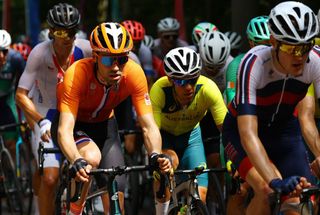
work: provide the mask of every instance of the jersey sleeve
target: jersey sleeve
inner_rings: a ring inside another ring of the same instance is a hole
[[[209,102],[209,109],[211,113],[216,124],[217,125],[221,125],[223,122],[227,112],[227,108],[224,102],[223,97],[217,85],[212,81],[208,79],[208,81],[204,92],[206,97],[206,101]]]
[[[240,64],[239,73],[237,79],[236,99],[237,109],[238,115],[256,115],[256,94],[257,86],[259,75],[259,73],[263,72],[262,64],[258,58],[255,54],[249,53],[243,58]]]
[[[159,128],[161,128],[161,113],[164,106],[165,96],[164,92],[158,84],[160,82],[155,82],[152,87],[150,91],[150,95],[153,111],[154,118]]]
[[[65,73],[63,82],[61,83],[61,87],[58,87],[57,93],[58,97],[58,108],[60,112],[65,112],[72,113],[76,118],[77,114],[82,90],[83,92],[83,87],[87,86],[86,79],[85,68],[81,65],[80,60],[70,66]]]
[[[232,60],[232,61],[228,66],[226,72],[226,88],[225,92],[227,103],[228,105],[234,97],[236,92],[236,82],[239,65],[243,55],[240,55],[238,56]]]
[[[131,60],[130,61],[128,69],[128,78],[129,88],[132,100],[134,106],[138,116],[140,116],[148,113],[152,113],[152,107],[149,94],[148,91],[148,86],[146,78],[144,74],[144,72],[140,66]]]
[[[28,60],[19,80],[18,87],[29,91],[31,90],[33,85],[34,85],[37,74],[37,72],[42,72],[38,70],[42,62],[42,56],[40,52],[36,50],[39,50],[39,46],[36,46],[30,53]]]

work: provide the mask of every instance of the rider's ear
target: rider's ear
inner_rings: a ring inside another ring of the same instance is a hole
[[[94,51],[92,51],[92,56],[96,63],[98,60],[98,54]]]

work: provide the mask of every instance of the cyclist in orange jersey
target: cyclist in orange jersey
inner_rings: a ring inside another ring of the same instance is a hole
[[[77,62],[70,67],[65,74],[63,82],[59,83],[57,91],[59,116],[55,118],[51,130],[53,138],[57,138],[58,143],[64,154],[72,165],[72,175],[76,180],[84,182],[83,193],[87,191],[90,179],[87,173],[94,167],[108,168],[125,164],[121,149],[119,136],[117,132],[117,124],[112,110],[122,101],[130,95],[137,113],[139,122],[142,128],[146,148],[150,156],[150,162],[156,164],[164,172],[168,172],[171,168],[171,164],[168,158],[160,156],[162,146],[160,133],[153,117],[151,103],[149,98],[147,82],[142,68],[127,56],[133,45],[131,37],[127,30],[118,23],[109,22],[98,25],[91,33],[90,41],[93,52],[93,58],[84,59]],[[81,214],[85,201],[84,194],[81,199],[75,203],[71,203],[70,214]],[[118,184],[120,203],[123,212],[123,194],[125,183],[124,175],[116,178]],[[98,177],[97,182],[99,188],[107,183],[107,177]],[[108,195],[102,195],[104,210],[108,212]]]

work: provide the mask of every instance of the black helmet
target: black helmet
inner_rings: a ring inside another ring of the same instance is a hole
[[[73,6],[66,3],[59,3],[49,10],[47,16],[47,21],[50,26],[50,27],[54,28],[55,27],[60,27],[70,29],[74,28],[79,26],[80,20],[80,15],[78,9]]]

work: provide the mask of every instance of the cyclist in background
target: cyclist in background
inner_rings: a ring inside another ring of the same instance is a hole
[[[289,1],[280,3],[271,10],[268,22],[269,26],[271,47],[265,46],[257,46],[253,48],[246,54],[241,62],[238,77],[236,95],[228,107],[229,111],[223,123],[223,141],[225,145],[226,153],[236,167],[240,175],[253,189],[254,195],[246,210],[247,214],[271,214],[267,195],[276,190],[280,191],[288,197],[285,203],[300,201],[297,197],[303,188],[309,186],[312,181],[312,176],[309,166],[308,158],[302,138],[298,120],[294,115],[295,107],[304,97],[312,81],[316,87],[317,94],[320,93],[320,74],[318,70],[320,64],[319,51],[313,48],[313,41],[319,30],[319,24],[317,18],[310,8],[299,2]]]
[[[199,52],[199,48],[198,44],[203,35],[209,32],[218,31],[218,28],[213,24],[209,22],[201,22],[194,26],[194,27],[192,31],[192,39],[193,45],[187,46],[197,52]]]
[[[250,21],[247,27],[246,33],[250,48],[252,48],[257,45],[270,45],[270,33],[268,27],[268,16],[259,16],[250,20]],[[239,66],[241,61],[245,54],[243,53],[234,58],[233,60],[228,66],[226,73],[226,89],[225,91],[226,101],[228,105],[234,97],[236,90],[235,86],[236,84],[237,75]]]
[[[179,34],[180,24],[177,19],[171,17],[167,17],[167,18],[162,19],[158,22],[157,26],[158,38],[154,40],[154,47],[152,48],[153,60],[154,69],[158,78],[165,75],[165,73],[163,65],[163,60],[166,54],[172,49],[178,47],[183,47],[188,46],[187,42],[179,38]]]
[[[239,55],[241,50],[240,50],[243,43],[241,35],[239,33],[231,31],[228,31],[224,33],[228,38],[230,40],[231,48],[231,56],[233,57],[237,57],[235,56]]]
[[[143,131],[144,143],[150,157],[150,162],[158,165],[162,171],[167,172],[172,168],[169,159],[160,157],[161,151],[161,137],[153,117],[151,103],[149,97],[147,82],[141,67],[127,56],[134,45],[129,32],[119,23],[109,22],[99,24],[92,32],[90,36],[90,41],[93,52],[93,57],[77,61],[69,68],[64,77],[64,81],[58,85],[58,107],[59,113],[55,118],[52,128],[53,137],[57,139],[60,147],[66,157],[72,165],[72,175],[76,180],[84,182],[82,193],[80,200],[70,205],[70,214],[81,214],[83,209],[90,179],[87,173],[93,167],[107,168],[124,165],[124,160],[116,121],[112,110],[122,101],[131,95],[134,106],[137,112],[137,118]],[[125,175],[116,178],[118,185],[120,205],[123,213]],[[106,176],[96,177],[98,187],[104,187],[107,183]],[[102,197],[105,212],[109,211],[108,197],[105,193]]]
[[[268,27],[268,16],[259,16],[255,17],[249,21],[246,32],[250,48],[259,45],[266,45],[270,46],[270,33]],[[225,93],[226,103],[229,104],[235,96],[236,90],[235,86],[236,84],[237,75],[240,63],[245,54],[240,54],[232,60],[228,66],[226,73],[226,86]],[[246,184],[241,184],[240,191],[229,197],[227,207],[227,212],[229,215],[238,213],[238,211],[244,211],[244,204],[247,193],[247,189],[248,185]],[[239,175],[236,173],[237,177]]]
[[[19,52],[25,61],[26,62],[30,53],[32,48],[29,45],[21,43],[16,43],[12,44],[11,48]]]
[[[162,148],[164,153],[172,156],[172,160],[179,164],[178,168],[183,169],[193,169],[199,166],[207,166],[199,122],[209,109],[214,119],[213,123],[220,129],[227,110],[218,87],[214,82],[200,74],[202,64],[200,56],[192,49],[185,47],[181,47],[171,50],[164,59],[166,76],[157,80],[151,89],[150,94],[154,114],[157,125],[160,129],[163,142]],[[198,177],[200,198],[205,204],[208,182],[208,174],[203,174]],[[156,214],[167,214],[170,198],[168,195],[162,199],[156,199]]]
[[[121,23],[127,30],[128,30],[132,37],[133,43],[133,50],[132,50],[138,57],[140,61],[142,67],[145,73],[148,83],[148,85],[149,89],[150,89],[155,79],[155,75],[153,70],[152,59],[152,53],[149,47],[145,46],[142,42],[144,39],[145,34],[145,30],[143,26],[140,22],[132,20],[126,20]]]
[[[84,31],[80,30],[78,30],[75,36],[77,40],[78,39],[87,39],[87,35]]]
[[[39,33],[38,38],[38,43],[39,43],[50,40],[49,35],[49,30],[48,28],[44,28],[46,29],[42,29]]]
[[[85,57],[90,57],[92,53],[88,40],[75,39],[75,35],[80,22],[80,15],[77,9],[73,6],[66,3],[59,3],[51,8],[48,12],[47,17],[47,21],[50,27],[49,32],[51,40],[44,41],[33,48],[29,56],[25,70],[21,77],[16,94],[16,99],[17,103],[24,113],[25,116],[33,120],[35,124],[33,132],[34,140],[32,144],[32,152],[38,163],[38,147],[41,140],[45,142],[44,146],[50,148],[56,145],[52,142],[50,132],[51,122],[56,112],[56,85],[63,81],[64,74],[67,69],[73,62]],[[59,176],[59,156],[54,154],[47,154],[43,165],[44,167],[42,176],[36,171],[34,177],[35,181],[34,185],[35,195],[39,196],[38,200],[39,204],[39,211],[41,215],[54,214],[54,199],[55,189]],[[34,89],[31,100],[28,95]]]
[[[310,156],[313,161],[311,164],[312,172],[320,179],[320,151],[319,147],[320,141],[319,135],[320,121],[320,109],[319,102],[315,93],[315,89],[313,83],[309,88],[307,94],[303,100],[299,103],[298,108],[299,111],[298,116],[301,128],[301,131],[305,141],[309,147],[310,151],[312,152]],[[316,49],[320,52],[320,49],[317,45]]]
[[[24,60],[18,51],[13,50],[15,49],[10,49],[11,41],[11,36],[6,30],[2,29],[0,31],[0,108],[1,112],[0,117],[0,125],[10,124],[18,122],[18,115],[14,99],[14,96],[18,80],[23,71],[25,64]],[[3,137],[5,142],[6,147],[8,148],[13,159],[15,160],[15,144],[19,134],[17,128],[13,128],[3,133]]]
[[[223,93],[225,88],[225,75],[226,69],[228,65],[233,59],[230,54],[230,43],[228,38],[222,33],[218,31],[211,31],[203,35],[198,43],[200,55],[203,63],[201,74],[209,78],[215,82],[219,88],[220,92]],[[215,125],[214,120],[211,114],[207,113],[201,121],[200,123],[202,135],[204,142],[205,153],[207,161],[209,168],[221,167],[220,150],[220,129]],[[211,200],[214,199],[214,194],[209,186],[208,199],[208,207],[210,211],[215,210],[216,206]],[[224,178],[220,178],[222,184],[224,184],[223,179]]]
[[[145,34],[143,41],[142,39],[142,44],[143,44],[151,49],[153,48],[154,44],[154,39],[151,35],[147,35]]]

